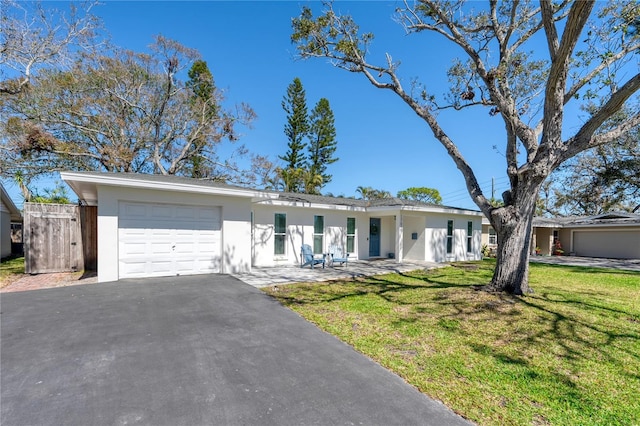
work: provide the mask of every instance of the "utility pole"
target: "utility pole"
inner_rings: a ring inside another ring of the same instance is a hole
[[[492,177],[491,186],[492,184],[491,193],[492,193],[491,198],[493,200],[495,200],[495,187],[494,182],[495,184],[495,179],[496,178]]]

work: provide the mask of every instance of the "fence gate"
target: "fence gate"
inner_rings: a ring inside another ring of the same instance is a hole
[[[25,272],[31,274],[42,273],[76,271],[90,269],[86,267],[95,265],[96,252],[90,248],[97,245],[94,216],[97,212],[94,208],[88,213],[84,210],[82,215],[79,210],[86,208],[75,205],[54,204],[24,203],[24,230]]]

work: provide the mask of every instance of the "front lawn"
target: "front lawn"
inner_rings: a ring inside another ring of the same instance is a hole
[[[543,425],[547,424],[612,425],[638,424],[640,417],[640,276],[637,272],[531,264],[530,282],[536,293],[523,298],[478,291],[476,286],[489,283],[495,261],[470,263],[430,271],[387,275],[349,282],[290,285],[264,289],[284,304],[399,375],[426,394],[441,401],[464,417],[483,425]]]
[[[24,274],[25,270],[24,257],[20,257],[16,258],[4,260],[0,263],[0,289],[10,284],[19,278]]]

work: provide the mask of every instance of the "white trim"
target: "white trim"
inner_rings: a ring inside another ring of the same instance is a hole
[[[107,174],[97,176],[71,172],[61,172],[60,177],[75,189],[75,182],[88,183],[92,183],[97,185],[114,186],[145,189],[154,189],[166,191],[174,191],[243,197],[262,199],[267,199],[277,197],[276,195],[257,190],[230,187],[208,186],[197,185],[185,183],[154,181],[132,178],[125,178]]]
[[[374,213],[392,211],[420,212],[431,213],[438,213],[473,216],[475,217],[484,216],[483,212],[448,207],[426,206],[417,206],[398,205],[394,206],[383,206],[365,207],[366,211]]]
[[[282,207],[303,208],[311,208],[329,210],[331,210],[361,212],[366,212],[368,208],[364,207],[318,203],[314,203],[298,201],[279,200],[277,199],[271,198],[267,200],[258,200],[256,203],[260,205],[265,205]]]

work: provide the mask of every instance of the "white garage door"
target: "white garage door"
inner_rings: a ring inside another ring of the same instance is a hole
[[[219,207],[186,206],[180,205],[121,202],[119,206],[119,227],[118,231],[119,251],[119,278],[125,278],[182,275],[220,272],[221,223]]]
[[[573,244],[575,254],[579,256],[627,259],[636,259],[640,258],[640,231],[630,230],[621,230],[619,231],[575,231],[573,235]]]

